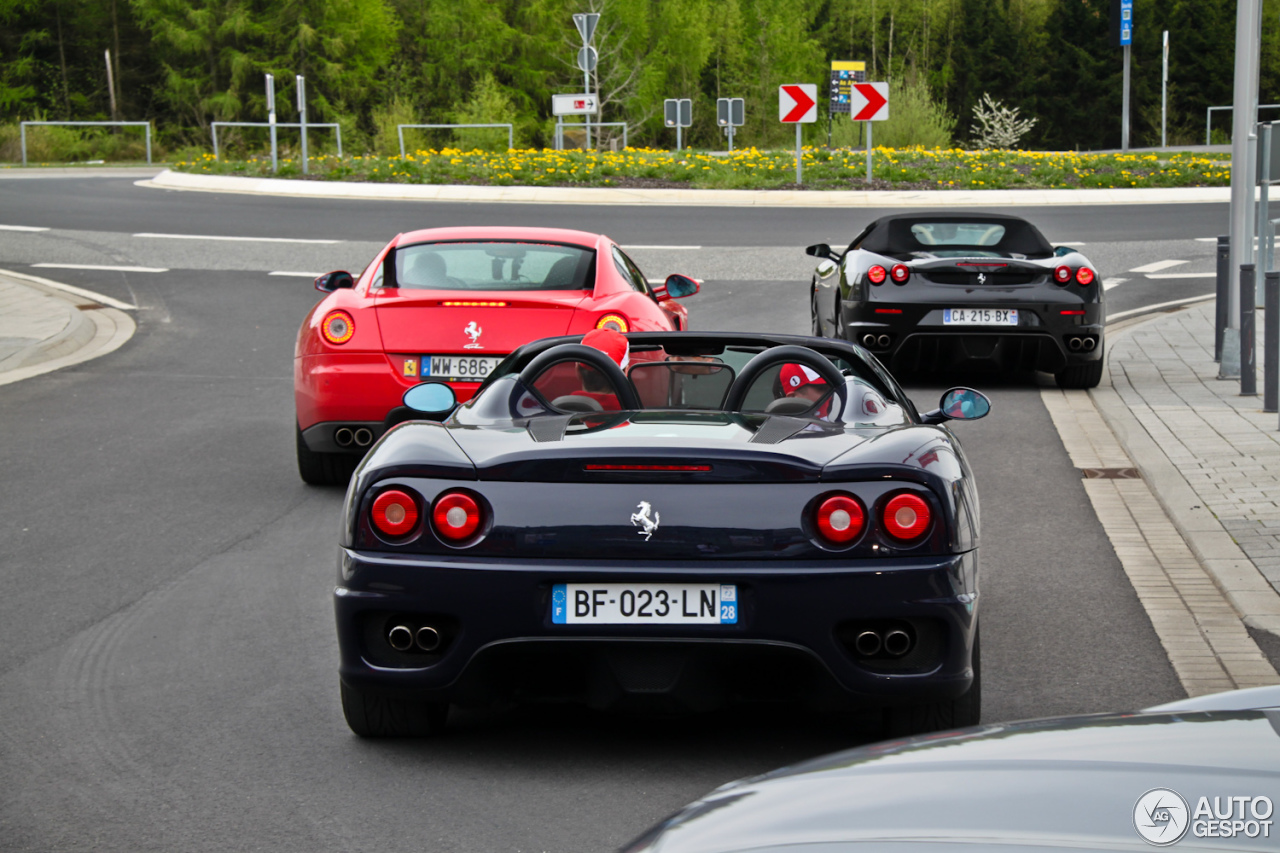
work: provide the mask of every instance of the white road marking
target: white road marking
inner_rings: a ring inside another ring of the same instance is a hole
[[[50,230],[49,228],[45,227],[24,226],[12,225],[0,225],[0,230],[6,231],[29,232],[41,232]]]
[[[1216,243],[1218,239],[1217,237],[1208,237],[1206,238],[1194,238],[1196,242],[1201,242]]]
[[[44,278],[4,269],[5,274],[19,279],[26,280],[89,299],[111,307],[123,310],[138,310],[138,306],[115,299],[111,297],[78,287]]]
[[[1087,244],[1083,242],[1073,241],[1059,241],[1053,245],[1070,246],[1077,247],[1086,246]]]
[[[330,239],[312,239],[290,238],[222,236],[154,233],[143,232],[131,235],[137,238],[155,238],[170,239],[247,242],[291,243],[304,244],[336,244],[343,241]]]
[[[1163,260],[1144,265],[1136,268],[1132,268],[1129,272],[1146,274],[1151,273],[1188,263],[1190,261],[1182,260]]]
[[[630,250],[701,250],[703,247],[699,245],[629,245],[627,246],[620,246],[620,248]]]
[[[160,273],[169,272],[169,268],[156,268],[136,266],[95,265],[57,263],[37,263],[30,265],[36,268],[46,268],[130,272]]]
[[[1197,272],[1195,273],[1165,273],[1149,274],[1145,277],[1149,279],[1184,279],[1207,278],[1216,278],[1216,272]]]
[[[324,273],[313,272],[291,271],[272,271],[267,274],[270,276],[297,277],[316,278]]]
[[[1120,284],[1127,282],[1130,279],[1117,277],[1110,278],[1103,279],[1103,284],[1104,290],[1109,290]]]
[[[1188,305],[1216,298],[1215,293],[1201,296],[1150,305],[1117,313],[1113,315],[1109,314],[1106,319],[1107,324],[1135,315],[1154,311],[1164,308]]]

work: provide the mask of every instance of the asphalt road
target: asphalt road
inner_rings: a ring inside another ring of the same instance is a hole
[[[689,307],[697,327],[803,332],[807,326],[804,244],[845,239],[874,212],[553,207],[290,200],[141,189],[124,179],[0,179],[0,225],[47,227],[47,232],[0,232],[0,266],[87,287],[140,305],[136,338],[103,359],[0,388],[0,543],[0,850],[596,851],[613,849],[683,803],[731,779],[867,740],[872,732],[848,722],[777,710],[651,721],[558,708],[457,715],[443,738],[421,742],[374,743],[350,736],[339,709],[331,604],[340,490],[305,487],[294,471],[290,357],[298,320],[317,297],[308,280],[265,273],[362,266],[379,241],[407,228],[460,223],[553,223],[605,231],[629,246],[703,246],[633,251],[649,276],[684,270],[708,279]],[[1093,511],[1038,395],[1043,375],[973,380],[995,402],[992,417],[956,427],[977,471],[983,511],[984,720],[1143,707],[1183,693]],[[1226,220],[1221,205],[1024,211],[1056,241],[1080,241],[1107,278],[1127,278],[1107,292],[1113,313],[1211,290],[1212,278],[1154,279],[1127,271],[1164,260],[1187,261],[1166,271],[1212,270],[1212,237]],[[182,241],[131,236],[148,232],[341,240],[331,244]],[[40,262],[165,267],[161,274],[33,267]],[[952,377],[935,377],[911,390],[927,406]]]

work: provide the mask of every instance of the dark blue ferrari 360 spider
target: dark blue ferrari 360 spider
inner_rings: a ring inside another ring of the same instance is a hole
[[[921,414],[880,364],[855,343],[826,339],[726,333],[598,333],[529,343],[506,358],[467,404],[457,408],[448,386],[425,382],[407,391],[401,422],[376,444],[353,477],[346,499],[336,603],[343,708],[351,729],[362,736],[421,735],[442,727],[449,705],[474,706],[520,699],[582,701],[594,707],[705,709],[736,701],[804,701],[824,708],[883,708],[890,731],[904,733],[979,722],[978,501],[968,462],[945,420],[983,417],[990,405],[980,393],[960,387],[945,393],[938,409]]]

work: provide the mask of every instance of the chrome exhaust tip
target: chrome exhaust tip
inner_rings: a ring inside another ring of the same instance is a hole
[[[900,657],[904,655],[911,649],[912,643],[910,635],[907,632],[900,629],[895,629],[890,631],[885,635],[884,642],[884,649],[887,654],[894,657]]]
[[[878,653],[882,647],[881,637],[877,632],[868,630],[858,634],[854,641],[854,647],[858,654],[865,657],[869,657]]]
[[[1083,338],[1082,345],[1083,350],[1087,352],[1092,351],[1096,346],[1096,340],[1091,337]]]
[[[397,651],[408,651],[412,646],[414,642],[413,632],[406,626],[402,625],[396,625],[389,630],[387,634],[387,640],[390,646]]]
[[[369,428],[362,427],[355,430],[353,435],[355,443],[361,447],[367,447],[373,442],[373,433]]]
[[[886,334],[881,334],[877,339],[877,343],[879,347],[884,348],[888,348],[891,342],[890,336]]]
[[[441,638],[439,632],[435,629],[429,626],[423,626],[418,629],[415,636],[415,641],[418,648],[425,652],[433,651],[439,647],[441,642]]]
[[[1072,351],[1080,351],[1083,345],[1080,337],[1073,337],[1068,340],[1068,348]]]
[[[353,433],[351,429],[346,427],[341,427],[334,432],[334,440],[337,445],[341,447],[346,447],[351,445],[354,439]]]
[[[875,346],[876,342],[876,336],[871,334],[863,335],[862,341],[863,345],[869,348]]]

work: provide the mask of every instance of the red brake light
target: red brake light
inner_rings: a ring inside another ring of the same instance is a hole
[[[375,527],[384,534],[393,537],[405,536],[415,528],[419,517],[419,512],[416,500],[406,492],[392,489],[381,493],[374,501],[372,512],[372,520]]]
[[[1070,267],[1062,265],[1055,268],[1054,273],[1055,281],[1059,284],[1066,284],[1070,282],[1072,275]]]
[[[711,470],[711,465],[662,465],[656,464],[652,465],[638,464],[589,464],[584,464],[584,470],[589,471],[649,471],[672,472],[707,472]]]
[[[595,328],[600,329],[608,328],[623,334],[629,332],[629,325],[626,319],[621,314],[613,313],[609,313],[600,317]]]
[[[475,533],[481,522],[481,511],[478,502],[468,494],[457,492],[448,493],[437,499],[432,512],[433,523],[438,533],[446,539],[455,542],[467,539]]]
[[[857,500],[847,495],[833,495],[820,502],[816,514],[816,525],[823,538],[834,544],[845,544],[854,540],[861,534],[865,526],[865,513]]]
[[[1082,286],[1088,286],[1095,280],[1095,274],[1091,269],[1086,267],[1080,267],[1076,273],[1076,281]]]
[[[908,281],[910,274],[910,269],[904,264],[897,264],[892,267],[891,276],[894,282],[900,285],[904,284]]]
[[[931,513],[928,503],[918,495],[907,493],[900,493],[887,501],[883,514],[883,522],[886,532],[893,538],[904,542],[919,538],[929,527],[931,520]]]
[[[873,284],[878,285],[883,283],[887,277],[887,273],[884,267],[879,265],[872,265],[867,272],[867,277]]]
[[[329,343],[337,345],[343,344],[350,340],[354,333],[354,321],[350,314],[341,310],[336,310],[330,312],[324,319],[321,326],[322,335]]]

